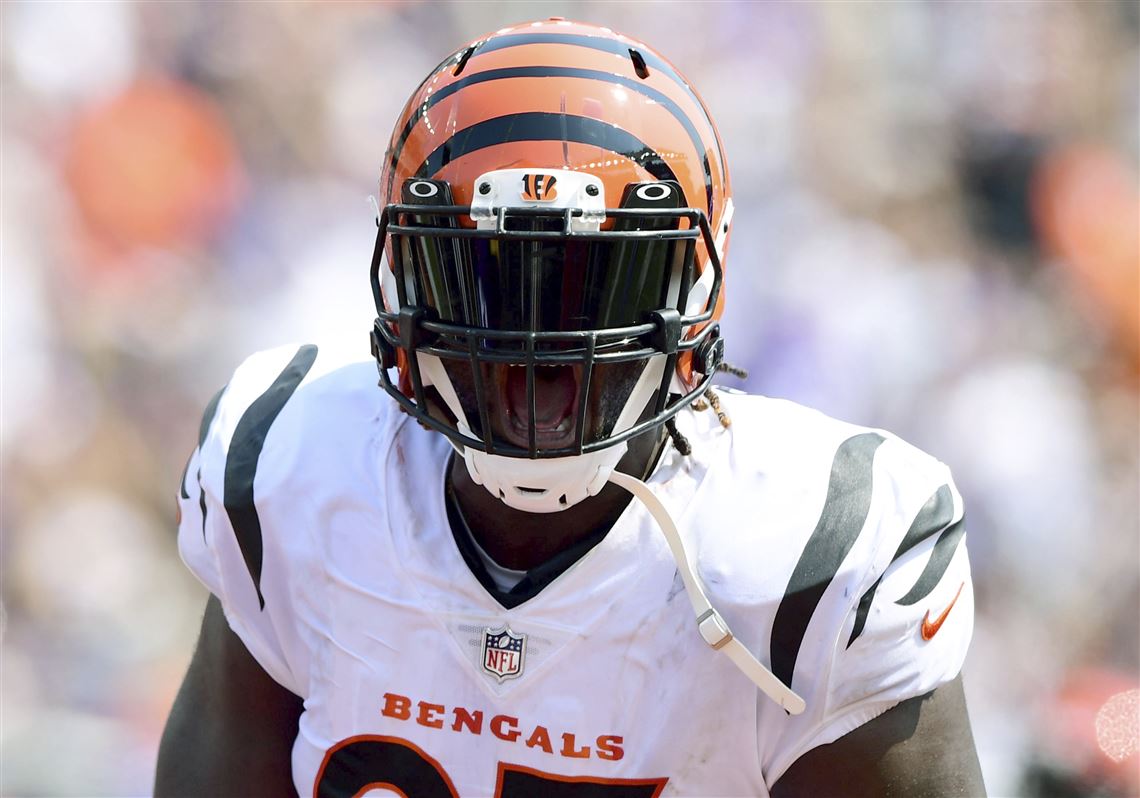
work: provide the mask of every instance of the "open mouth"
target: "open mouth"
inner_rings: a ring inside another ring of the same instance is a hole
[[[578,370],[570,365],[551,366],[535,366],[534,371],[534,408],[533,419],[527,397],[527,368],[519,366],[507,366],[503,387],[506,421],[503,432],[510,442],[524,448],[529,447],[529,430],[534,424],[536,443],[547,446],[567,445],[573,439],[579,386]]]

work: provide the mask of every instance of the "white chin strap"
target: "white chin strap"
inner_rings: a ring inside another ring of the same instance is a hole
[[[534,513],[549,513],[563,510],[601,492],[627,448],[624,442],[592,453],[576,456],[536,460],[498,456],[467,447],[457,448],[463,456],[472,479],[513,508]],[[465,434],[471,433],[461,427]]]
[[[587,454],[541,459],[519,458],[488,454],[484,450],[452,444],[461,456],[474,482],[483,486],[510,507],[532,513],[550,513],[564,510],[600,492],[605,486],[612,472],[627,450],[626,443],[615,444]],[[665,356],[653,356],[643,369],[614,425],[613,431],[615,435],[632,427],[650,400],[663,375]],[[457,426],[461,433],[473,437],[457,395],[437,357],[418,354],[421,372],[439,391],[442,398],[459,420]]]
[[[792,715],[798,715],[805,710],[805,701],[785,685],[748,650],[732,633],[724,619],[712,606],[687,556],[678,530],[667,510],[650,488],[638,479],[618,471],[610,471],[609,480],[630,492],[645,505],[663,532],[675,561],[694,611],[701,636],[708,645],[724,654],[766,695]]]

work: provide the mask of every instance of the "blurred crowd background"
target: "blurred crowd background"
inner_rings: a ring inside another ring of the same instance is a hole
[[[366,274],[375,230],[369,203],[392,124],[411,90],[449,51],[501,25],[554,14],[608,25],[649,42],[691,78],[718,121],[733,171],[737,218],[728,269],[727,356],[752,374],[740,388],[808,403],[842,418],[895,431],[952,465],[965,498],[979,609],[965,682],[987,785],[994,796],[1137,796],[1140,792],[1136,731],[1140,677],[1140,474],[1140,283],[1138,156],[1140,4],[1132,1],[916,2],[373,3],[7,2],[2,3],[2,454],[0,792],[5,796],[147,795],[159,736],[195,639],[206,592],[181,566],[174,543],[174,495],[205,402],[247,353],[277,343],[312,339],[367,357],[366,332],[373,316]]]

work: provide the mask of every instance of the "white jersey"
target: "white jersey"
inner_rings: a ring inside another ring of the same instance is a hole
[[[443,436],[422,429],[376,386],[375,363],[326,364],[309,345],[257,354],[241,366],[209,408],[182,486],[180,551],[188,566],[220,600],[229,623],[267,673],[305,701],[291,760],[299,795],[354,796],[371,789],[416,798],[443,796],[762,796],[799,756],[848,732],[907,698],[924,694],[958,675],[972,631],[973,603],[960,500],[944,465],[887,433],[842,423],[790,402],[735,394],[723,396],[733,424],[724,430],[711,412],[682,411],[677,423],[693,445],[689,457],[669,450],[648,483],[675,519],[710,598],[743,644],[807,702],[804,714],[790,716],[701,638],[664,536],[636,498],[604,539],[537,594],[507,610],[471,571],[448,521],[444,485],[451,448]]]

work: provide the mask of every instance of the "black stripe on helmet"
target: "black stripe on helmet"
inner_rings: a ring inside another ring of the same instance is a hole
[[[483,42],[477,42],[472,45],[467,45],[457,50],[448,56],[437,65],[421,82],[413,92],[411,96],[414,97],[433,79],[448,69],[456,67],[461,61],[465,64],[470,57],[469,53],[473,54]]]
[[[525,141],[568,141],[597,146],[627,158],[644,168],[656,179],[677,181],[676,175],[660,155],[631,133],[595,119],[558,113],[532,112],[492,118],[458,131],[434,150],[416,170],[415,175],[422,178],[431,178],[450,162],[488,147],[508,142]],[[684,204],[689,204],[683,196]]]
[[[314,363],[318,350],[316,346],[306,345],[301,347],[265,392],[248,407],[236,425],[227,454],[224,481],[224,504],[242,554],[254,583],[261,608],[266,604],[260,588],[263,550],[261,525],[254,500],[254,481],[258,463],[269,429]]]
[[[652,100],[668,110],[685,129],[701,160],[704,172],[708,213],[711,217],[713,211],[712,200],[713,191],[711,169],[706,150],[698,132],[690,119],[673,100],[663,93],[647,85],[642,81],[603,71],[568,67],[531,66],[505,68],[488,70],[470,75],[440,88],[429,95],[420,103],[411,115],[389,153],[389,174],[386,192],[390,195],[398,161],[403,149],[415,126],[432,107],[442,100],[455,94],[468,86],[486,82],[518,78],[568,78],[596,80],[623,86]]]
[[[873,462],[875,453],[885,438],[878,433],[867,432],[848,439],[839,446],[833,459],[826,499],[819,519],[792,573],[783,598],[776,612],[771,633],[771,661],[774,675],[790,688],[799,651],[812,615],[862,530],[869,512],[873,486]]]
[[[924,540],[946,529],[952,523],[956,511],[952,493],[948,485],[943,485],[933,494],[919,511],[892,558],[891,564],[900,559],[905,553]],[[881,575],[872,586],[863,594],[858,605],[852,632],[847,643],[848,648],[863,631],[875,593],[882,579]]]
[[[473,52],[482,42],[478,42],[473,45],[466,46],[457,50],[445,58],[434,68],[429,73],[417,86],[402,109],[399,118],[402,118],[409,113],[412,103],[427,84],[447,69],[455,67],[464,57],[467,52]],[[390,177],[388,187],[390,191],[391,181]]]
[[[584,47],[621,56],[625,61],[630,58],[629,49],[637,49],[647,66],[664,74],[682,88],[702,112],[717,150],[722,172],[722,184],[728,183],[725,177],[725,160],[715,126],[707,109],[688,83],[672,66],[654,54],[630,42],[624,42],[609,38],[579,34],[545,33],[521,33],[494,36],[479,45],[471,57],[473,59],[483,54],[513,47],[534,44],[564,44]]]

